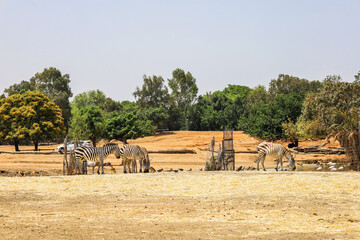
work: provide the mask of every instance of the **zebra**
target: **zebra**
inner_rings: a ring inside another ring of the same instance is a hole
[[[109,154],[113,154],[117,157],[115,158],[120,158],[120,150],[117,144],[112,143],[108,143],[110,144],[107,144],[102,147],[84,147],[86,146],[76,148],[75,151],[75,158],[77,163],[75,169],[76,167],[77,168],[80,163],[86,170],[87,172],[87,165],[84,164],[84,161],[95,161],[101,163],[98,167],[98,175],[101,166],[101,174],[104,174],[104,161],[107,157]],[[94,173],[94,167],[93,169],[93,175]]]
[[[278,171],[279,164],[281,164],[281,171],[283,171],[283,166],[282,157],[284,156],[288,159],[289,163],[289,166],[291,170],[295,170],[296,169],[294,157],[291,155],[290,151],[281,145],[279,144],[272,143],[266,142],[261,142],[257,147],[258,155],[259,153],[258,158],[255,162],[257,163],[257,170],[259,170],[259,162],[261,161],[263,168],[264,171],[266,171],[264,164],[264,161],[267,155],[277,155],[278,157],[276,166],[275,170]]]
[[[142,172],[142,168],[144,173],[145,173],[149,172],[150,164],[150,159],[147,151],[146,148],[140,146],[140,148],[144,156],[144,159],[140,160],[140,172]]]
[[[123,159],[123,172],[125,173],[130,172],[128,173],[137,172],[137,167],[136,160],[139,160],[140,163],[146,159],[146,158],[143,152],[139,146],[137,145],[126,144],[121,147],[120,149],[120,153]],[[131,166],[132,164],[132,168],[131,170]]]

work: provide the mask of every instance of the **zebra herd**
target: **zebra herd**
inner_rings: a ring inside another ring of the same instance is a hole
[[[150,159],[147,150],[143,147],[137,145],[125,144],[121,147],[114,143],[110,143],[100,147],[86,147],[84,146],[75,148],[75,161],[76,159],[75,168],[75,172],[76,174],[81,166],[83,174],[87,166],[87,161],[97,162],[98,168],[97,173],[100,174],[100,167],[101,169],[101,174],[104,174],[104,161],[108,155],[113,154],[118,158],[122,157],[123,173],[128,173],[137,172],[137,159],[140,164],[140,172],[149,172],[150,164]],[[94,173],[94,166],[93,168],[93,175]]]
[[[81,165],[83,173],[87,166],[87,161],[96,162],[98,169],[97,171],[99,175],[101,167],[101,174],[104,174],[104,161],[108,155],[113,154],[118,158],[122,157],[123,172],[128,173],[137,172],[137,161],[139,161],[140,168],[139,171],[144,173],[149,172],[150,166],[150,159],[147,150],[143,147],[137,145],[125,144],[121,147],[113,143],[104,145],[103,147],[79,147],[75,149],[75,157],[76,161],[75,168],[75,174]],[[264,164],[265,157],[269,155],[274,155],[278,157],[275,169],[277,172],[280,166],[283,172],[283,165],[282,158],[285,156],[288,160],[290,169],[295,170],[296,168],[294,158],[289,150],[279,144],[263,142],[257,146],[258,156],[256,161],[257,165],[257,170],[259,170],[259,163],[261,162],[264,171],[266,171]],[[93,166],[93,175],[94,171],[95,164]]]

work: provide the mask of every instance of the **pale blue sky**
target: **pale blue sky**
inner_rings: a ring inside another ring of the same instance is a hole
[[[311,80],[323,80],[327,74],[340,74],[344,80],[351,81],[360,68],[360,0],[326,0],[272,1],[268,0],[228,1],[195,0],[163,1],[118,1],[64,0],[60,1],[42,0],[0,0],[0,94],[7,87],[22,80],[29,80],[36,72],[40,72],[47,67],[56,67],[64,74],[70,74],[72,89],[75,95],[85,91],[99,89],[115,100],[134,100],[132,94],[137,86],[142,86],[142,75],[161,75],[165,79],[170,78],[173,70],[179,68],[190,71],[197,80],[200,94],[223,89],[228,84],[235,84],[253,87],[260,84],[267,86],[271,79],[276,78],[279,73],[289,74]]]

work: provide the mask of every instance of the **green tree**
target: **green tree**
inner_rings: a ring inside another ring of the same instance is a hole
[[[136,100],[136,103],[142,108],[158,108],[162,107],[164,108],[168,108],[169,100],[169,95],[167,86],[164,85],[164,80],[161,76],[157,76],[153,75],[152,77],[144,75],[143,78],[143,84],[141,88],[137,87],[136,86],[136,90],[133,94]]]
[[[70,123],[71,111],[69,99],[73,95],[70,86],[70,78],[69,74],[62,74],[59,70],[53,67],[45,68],[42,73],[37,73],[28,81],[23,80],[18,84],[11,85],[9,88],[5,89],[4,93],[8,96],[19,93],[24,92],[38,90],[42,92],[52,100],[55,104],[59,106],[62,111],[65,126],[67,131]]]
[[[134,139],[140,137],[147,136],[152,134],[154,130],[150,120],[144,120],[140,119],[137,115],[131,112],[127,112],[113,117],[106,120],[106,132],[110,139],[118,139],[126,143],[128,139]]]
[[[84,108],[88,106],[94,106],[98,107],[102,110],[106,110],[106,96],[102,91],[98,90],[89,90],[91,91],[84,92],[79,94],[75,96],[71,104],[72,108],[76,109],[80,109]]]
[[[330,135],[328,136],[333,136],[337,139],[342,143],[346,150],[346,155],[350,158],[351,162],[350,167],[354,170],[360,171],[360,139],[359,130],[360,116],[358,108],[352,108],[348,110],[344,110],[334,109],[334,124],[330,128]]]
[[[164,85],[164,79],[160,76],[148,76],[144,75],[143,78],[144,83],[141,88],[137,87],[135,92],[133,94],[136,100],[136,102],[139,106],[142,112],[148,119],[152,121],[156,128],[168,128],[169,112],[168,113],[169,103],[169,95],[167,86]]]
[[[172,78],[168,79],[168,83],[169,87],[172,91],[170,95],[170,122],[169,127],[172,129],[188,129],[188,124],[187,120],[189,107],[195,102],[198,92],[198,88],[196,84],[196,80],[190,72],[185,73],[185,70],[179,69],[174,70],[172,74]]]
[[[98,141],[105,136],[105,119],[103,113],[99,107],[91,105],[89,105],[79,109],[74,109],[73,115],[72,126],[73,134],[79,138],[90,139],[95,147],[96,147]]]
[[[267,91],[265,86],[261,85],[259,85],[254,88],[255,89],[251,89],[247,96],[247,98],[246,103],[247,101],[247,107],[249,108],[251,104],[253,104],[257,102],[262,101],[265,103],[269,101],[269,95]]]
[[[342,81],[340,76],[332,75],[334,76],[327,76],[322,83],[323,86],[319,92],[308,94],[304,102],[299,124],[304,127],[302,135],[317,137],[323,137],[329,134],[329,127],[334,124],[334,118],[333,109],[337,109],[341,111],[348,111],[352,108],[357,108],[360,104],[360,82],[346,82]],[[310,129],[305,126],[314,126]]]
[[[277,79],[272,79],[269,85],[269,91],[270,95],[274,97],[278,94],[285,94],[296,93],[304,96],[309,92],[315,92],[319,90],[321,86],[321,82],[319,81],[309,81],[306,79],[300,79],[300,78],[284,74],[279,74]]]
[[[355,76],[354,74],[355,82],[360,82],[360,70]]]
[[[32,91],[36,90],[34,85],[33,85],[28,81],[23,80],[23,81],[20,82],[20,84],[14,84],[4,90],[4,94],[5,92],[6,96],[8,96],[19,93],[24,92]]]
[[[0,139],[14,143],[16,152],[19,150],[19,142],[23,140],[29,140],[33,141],[36,152],[38,149],[38,145],[39,141],[50,140],[57,138],[65,131],[64,122],[60,108],[46,96],[38,91],[31,91],[18,94],[13,94],[6,98],[0,100],[0,119],[2,123],[0,126]]]

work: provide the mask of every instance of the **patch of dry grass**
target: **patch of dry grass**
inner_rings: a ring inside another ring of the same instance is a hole
[[[320,172],[192,172],[90,176],[1,178],[0,189],[1,233],[12,232],[9,236],[31,238],[43,236],[47,239],[60,238],[101,238],[114,239],[123,238],[172,239],[176,238],[233,239],[249,238],[316,239],[322,238],[353,239],[360,237],[360,173],[352,172],[332,173]],[[97,227],[87,228],[89,224]],[[76,231],[71,230],[76,225]]]

